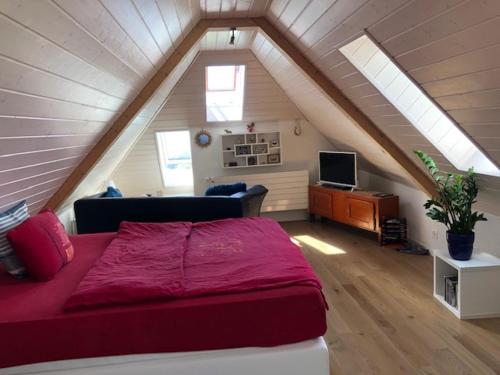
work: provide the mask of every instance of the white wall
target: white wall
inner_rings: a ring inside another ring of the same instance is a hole
[[[312,181],[317,180],[317,151],[323,149],[328,150],[332,149],[331,143],[307,121],[301,113],[249,50],[225,52],[202,52],[173,91],[167,102],[156,118],[112,176],[113,180],[126,196],[134,196],[150,193],[154,195],[170,193],[163,187],[160,171],[155,136],[155,132],[178,129],[189,129],[192,138],[202,128],[209,130],[213,137],[213,144],[206,148],[201,148],[192,143],[192,153],[195,194],[202,194],[207,186],[207,177],[217,176],[297,170],[308,170]],[[206,123],[205,116],[204,70],[206,65],[246,64],[246,77],[243,122]],[[256,131],[282,131],[283,165],[279,166],[223,170],[221,138],[225,128],[230,128],[234,133],[246,131],[245,125],[251,121],[256,122]],[[294,128],[298,123],[302,128],[302,133],[299,137],[293,134]]]
[[[202,194],[208,185],[207,178],[228,175],[246,175],[252,173],[264,173],[303,170],[309,170],[310,182],[318,180],[318,150],[329,150],[333,147],[314,127],[305,120],[292,121],[288,120],[277,121],[260,122],[256,123],[256,132],[280,131],[282,140],[282,153],[283,165],[277,166],[234,169],[223,169],[221,137],[224,132],[224,127],[218,127],[211,129],[214,140],[213,144],[207,148],[201,148],[195,145],[192,148],[194,180],[194,185],[195,194]],[[235,133],[245,131],[245,126],[241,124],[233,124],[231,130]],[[299,136],[295,136],[293,131],[296,124],[300,124],[303,133]],[[196,133],[197,129],[191,129],[192,134]]]
[[[369,173],[363,171],[359,172],[360,187],[367,190],[375,190],[383,192],[392,193],[398,195],[400,200],[400,216],[408,218],[409,237],[425,246],[431,250],[436,249],[446,249],[446,228],[443,224],[435,222],[426,216],[423,205],[427,199],[426,195],[420,191],[403,184]],[[487,222],[479,222],[476,227],[475,251],[480,252],[488,252],[500,256],[500,217],[486,212]]]

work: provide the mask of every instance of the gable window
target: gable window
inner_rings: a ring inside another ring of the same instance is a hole
[[[192,193],[193,189],[193,177],[191,151],[190,134],[188,130],[180,131],[165,131],[156,133],[156,139],[163,183],[164,187],[168,193]]]
[[[207,122],[231,121],[242,121],[243,109],[245,70],[245,65],[230,65],[228,66],[206,66],[205,71],[206,111],[206,118]]]
[[[440,108],[434,101],[425,94],[419,86],[407,76],[394,61],[365,34],[352,42],[340,48],[340,52],[380,91],[390,103],[396,107],[407,119],[415,127],[459,170],[466,171],[472,166],[477,173],[495,176],[500,176],[500,170],[484,154]]]

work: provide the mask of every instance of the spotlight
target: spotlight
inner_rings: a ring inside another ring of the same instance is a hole
[[[235,35],[236,27],[232,27],[230,28],[231,34],[231,35],[229,43],[230,45],[234,45],[235,41]]]

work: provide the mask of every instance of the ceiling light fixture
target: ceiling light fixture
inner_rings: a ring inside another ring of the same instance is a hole
[[[232,27],[230,28],[231,34],[231,35],[229,43],[230,45],[234,45],[235,41],[235,35],[236,27]]]

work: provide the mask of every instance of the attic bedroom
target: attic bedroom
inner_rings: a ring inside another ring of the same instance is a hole
[[[500,374],[500,33],[500,2],[496,0],[0,0],[0,338],[0,374],[177,374],[224,375],[457,374]]]

